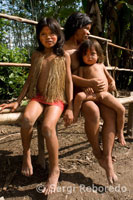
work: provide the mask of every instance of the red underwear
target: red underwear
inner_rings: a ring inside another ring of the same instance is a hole
[[[33,100],[43,104],[50,105],[52,105],[59,106],[63,112],[65,104],[61,101],[51,102],[53,103],[47,102],[45,101],[44,97],[38,94],[33,98],[32,97],[31,102]]]

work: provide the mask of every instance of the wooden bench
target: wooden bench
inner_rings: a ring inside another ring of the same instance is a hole
[[[6,109],[1,112],[0,115],[0,125],[13,124],[20,124],[21,122],[22,112],[24,111],[25,107],[26,106],[21,106],[13,113],[10,112],[10,109]],[[127,134],[133,137],[133,92],[131,92],[131,96],[128,97],[118,98],[120,102],[124,105],[129,103],[128,112]],[[45,167],[45,159],[44,154],[45,150],[44,145],[44,138],[41,132],[41,117],[37,120],[38,142],[38,162],[44,169]]]

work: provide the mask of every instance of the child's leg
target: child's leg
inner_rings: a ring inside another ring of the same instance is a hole
[[[25,110],[23,116],[21,126],[21,135],[22,139],[23,153],[23,158],[22,171],[21,171],[23,175],[28,176],[29,176],[33,174],[33,171],[31,162],[30,149],[30,145],[31,141],[32,133],[33,126],[35,122],[42,112],[43,110],[43,106],[39,103],[35,101],[30,101]]]
[[[56,125],[62,113],[62,109],[60,107],[56,106],[47,106],[45,109],[44,116],[44,120],[42,126],[42,130],[43,136],[44,136],[46,140],[46,144],[49,156],[49,177],[44,190],[44,194],[47,195],[53,192],[55,192],[57,186],[59,175],[60,171],[59,173],[58,158],[58,141],[56,133]]]
[[[126,144],[124,139],[123,132],[125,117],[125,109],[123,105],[113,96],[110,93],[106,92],[101,92],[99,95],[99,101],[105,105],[111,108],[116,111],[117,115],[117,133],[119,140],[122,145],[125,145]]]
[[[86,101],[86,94],[84,92],[81,92],[77,93],[77,94],[74,100],[74,122],[76,122],[78,118],[82,104],[85,99]]]
[[[98,100],[96,94],[85,95],[87,94],[84,92],[79,92],[76,96],[74,100],[74,122],[76,122],[78,118],[79,113],[82,106],[82,103],[85,101],[97,101]]]

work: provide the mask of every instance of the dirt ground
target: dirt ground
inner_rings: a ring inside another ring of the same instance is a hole
[[[84,121],[83,117],[80,117],[77,123],[72,125],[66,129],[65,129],[61,118],[58,124],[59,153],[59,158],[61,173],[58,186],[56,193],[48,197],[44,197],[44,196],[40,191],[42,185],[44,185],[47,178],[48,173],[47,166],[45,170],[38,166],[36,163],[38,153],[37,142],[37,132],[35,127],[31,147],[32,155],[32,159],[34,170],[34,175],[28,178],[20,174],[21,169],[22,159],[22,150],[20,134],[20,127],[12,125],[0,125],[0,199],[11,200],[40,200],[44,199],[57,200],[132,200],[133,198],[133,144],[132,146],[133,140],[130,136],[126,134],[126,123],[125,126],[125,131],[124,131],[127,144],[125,147],[122,147],[116,139],[113,150],[113,155],[116,156],[116,162],[114,162],[114,167],[117,175],[119,179],[115,185],[110,186],[106,179],[105,172],[99,165],[92,153],[92,149],[90,145],[87,140],[84,130]],[[47,150],[46,153],[46,163],[48,163],[47,158]]]

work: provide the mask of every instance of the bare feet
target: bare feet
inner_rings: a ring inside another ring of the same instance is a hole
[[[117,134],[120,144],[124,146],[126,145],[126,143],[123,133],[119,133]]]
[[[59,168],[56,168],[55,170],[54,168],[50,174],[44,189],[43,191],[44,195],[48,195],[54,193],[55,193],[57,186],[58,181],[60,173]]]
[[[108,184],[112,184],[115,183],[118,179],[114,171],[112,161],[112,157],[103,157],[100,159],[98,159],[98,161],[101,167],[105,169],[108,182],[110,183]]]
[[[26,151],[28,152],[24,153],[23,158],[22,168],[21,173],[26,176],[31,176],[33,173],[33,169],[31,161],[31,158],[30,151]]]

